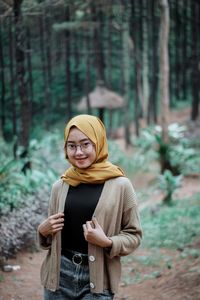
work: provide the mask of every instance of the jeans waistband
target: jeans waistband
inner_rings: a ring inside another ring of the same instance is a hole
[[[73,264],[78,265],[88,265],[88,255],[86,254],[84,254],[70,250],[66,249],[65,248],[62,252],[62,256],[63,255],[68,258],[68,259],[72,261]]]

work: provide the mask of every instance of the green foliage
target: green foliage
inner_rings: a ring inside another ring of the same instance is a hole
[[[176,189],[181,186],[182,175],[176,176],[174,176],[170,170],[165,170],[164,174],[160,175],[159,176],[159,188],[165,192],[165,195],[163,201],[168,204],[172,201],[173,194]]]
[[[162,205],[147,208],[141,211],[141,217],[143,232],[142,246],[135,255],[130,255],[122,258],[125,269],[125,271],[122,277],[124,284],[132,284],[143,281],[147,279],[160,277],[164,270],[173,268],[174,260],[181,260],[187,258],[191,258],[195,259],[200,257],[200,250],[192,247],[192,244],[195,239],[199,237],[200,231],[200,215],[199,204],[200,194],[197,194],[191,198],[181,199],[173,203],[173,208],[168,206]]]
[[[57,149],[56,148],[55,140],[52,140],[54,136],[50,137],[48,135],[40,142],[35,139],[30,141],[30,147],[29,152],[32,168],[26,171],[26,175],[22,171],[23,167],[26,160],[19,158],[11,159],[12,155],[12,144],[7,144],[2,141],[0,143],[2,150],[2,154],[0,160],[1,169],[0,170],[0,192],[1,196],[0,201],[0,214],[5,213],[16,208],[19,208],[26,200],[31,195],[37,192],[37,190],[46,186],[51,186],[52,182],[56,180],[58,173],[49,164],[52,158],[53,157],[57,156],[57,160],[59,161],[58,154],[53,151]],[[41,147],[45,152],[45,148],[46,149],[51,152],[52,150],[53,155],[49,157],[49,161],[45,157],[47,150],[42,156],[40,153]]]
[[[198,146],[194,147],[189,139],[184,137],[184,133],[186,132],[187,128],[176,123],[174,123],[168,126],[169,137],[169,141],[167,144],[163,141],[161,133],[161,128],[158,126],[144,128],[141,132],[141,136],[137,139],[133,141],[136,147],[140,148],[142,153],[149,155],[153,158],[160,160],[165,159],[165,161],[169,163],[171,170],[181,174],[185,175],[193,173],[200,173],[200,150]]]
[[[133,153],[129,154],[122,150],[117,142],[109,140],[108,142],[109,148],[109,158],[111,162],[115,164],[120,166],[126,171],[127,175],[132,174],[138,171],[144,171],[148,169],[149,163],[152,159],[152,152],[147,155],[138,149]]]
[[[194,238],[199,236],[200,232],[200,217],[199,200],[200,194],[198,194],[194,197],[189,199],[182,199],[173,203],[173,208],[168,206],[160,206],[156,208],[156,213],[152,214],[152,209],[146,209],[141,212],[141,217],[144,236],[143,237],[143,247],[148,248],[159,248],[184,249],[184,247],[192,242]]]

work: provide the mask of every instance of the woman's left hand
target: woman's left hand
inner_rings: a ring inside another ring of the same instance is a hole
[[[86,224],[83,225],[84,235],[85,238],[88,242],[101,247],[110,247],[112,246],[112,242],[105,234],[102,228],[99,224],[96,218],[95,217],[91,220],[93,221],[87,221]]]

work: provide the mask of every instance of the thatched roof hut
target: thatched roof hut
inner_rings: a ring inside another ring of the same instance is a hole
[[[104,84],[102,82],[98,82],[97,85],[94,90],[89,93],[88,96],[84,96],[80,101],[78,105],[78,110],[82,111],[88,109],[88,105],[92,110],[94,108],[99,109],[99,116],[102,120],[103,118],[104,111],[105,109],[112,110],[117,109],[123,107],[125,104],[124,98],[122,97],[118,94],[106,88]]]
[[[119,108],[124,106],[124,100],[121,96],[114,92],[108,89],[104,86],[97,85],[93,91],[89,93],[89,97],[90,107],[93,108],[101,108],[114,109]],[[81,100],[78,105],[78,109],[80,110],[84,110],[87,109],[87,96],[84,96]]]

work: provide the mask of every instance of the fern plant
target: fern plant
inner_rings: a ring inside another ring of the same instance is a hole
[[[170,170],[165,170],[165,172],[161,175],[159,175],[159,188],[164,191],[165,195],[163,199],[163,202],[167,204],[169,204],[172,202],[173,198],[173,194],[178,187],[180,187],[182,178],[182,175],[176,176],[174,176]]]

